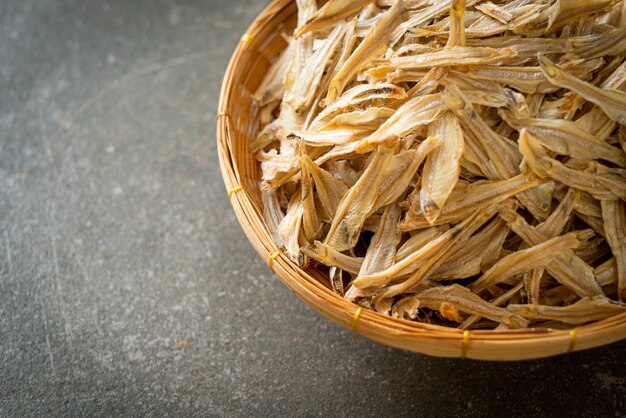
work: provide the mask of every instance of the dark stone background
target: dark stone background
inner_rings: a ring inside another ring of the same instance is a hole
[[[215,138],[215,114],[222,76],[236,42],[266,1],[166,0],[24,0],[0,1],[0,416],[241,416],[245,415],[338,416],[586,415],[609,416],[626,414],[625,343],[540,361],[502,364],[432,358],[383,347],[342,329],[308,309],[273,276],[248,243],[231,210],[218,167]]]

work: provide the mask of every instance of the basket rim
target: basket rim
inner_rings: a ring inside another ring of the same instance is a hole
[[[235,214],[248,239],[262,259],[270,264],[273,271],[290,290],[317,312],[345,328],[379,342],[393,347],[445,357],[463,357],[492,360],[518,360],[539,358],[587,349],[611,343],[626,338],[626,312],[606,319],[567,330],[539,328],[527,328],[515,330],[465,330],[395,318],[359,306],[341,297],[315,279],[282,254],[275,246],[268,248],[251,230],[252,220],[246,207],[255,206],[240,182],[240,175],[233,161],[228,130],[233,116],[227,111],[231,100],[233,80],[241,62],[260,52],[259,45],[263,40],[255,37],[259,29],[270,23],[277,12],[294,6],[292,0],[272,0],[250,25],[236,46],[225,73],[221,88],[216,120],[216,136],[221,173]],[[444,354],[412,347],[411,342],[430,340],[452,340],[459,348],[457,355]],[[480,350],[502,352],[520,345],[525,345],[529,354],[495,358],[480,356]],[[560,348],[543,354],[536,351],[548,340]],[[367,333],[361,331],[365,324],[383,335],[387,334],[392,340],[383,338],[370,329]],[[254,211],[257,220],[266,229],[259,213]]]

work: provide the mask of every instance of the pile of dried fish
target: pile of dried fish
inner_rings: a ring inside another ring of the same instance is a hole
[[[254,96],[262,129],[249,148],[260,163],[264,218],[278,246],[295,264],[328,266],[328,283],[335,292],[360,305],[395,317],[464,328],[569,327],[626,312],[626,167],[626,2],[611,0],[376,0],[330,0],[318,8],[315,0],[298,0],[297,26],[284,52],[271,66]]]

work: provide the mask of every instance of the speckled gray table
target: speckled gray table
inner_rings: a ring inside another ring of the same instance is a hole
[[[385,348],[337,327],[307,308],[276,279],[248,244],[229,206],[218,167],[214,134],[216,109],[221,78],[238,38],[265,2],[199,0],[159,1],[5,0],[0,3],[0,416],[209,416],[273,415],[418,416],[496,415],[496,411],[523,414],[610,416],[626,414],[626,343],[540,361],[504,364],[437,359]]]

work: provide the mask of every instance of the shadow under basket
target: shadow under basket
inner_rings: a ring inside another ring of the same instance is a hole
[[[217,118],[217,145],[222,174],[235,213],[246,235],[260,256],[290,289],[300,298],[319,313],[344,327],[377,342],[401,349],[442,357],[464,357],[483,360],[504,361],[539,358],[597,347],[626,338],[626,313],[571,330],[528,329],[512,330],[484,330],[468,331],[398,319],[361,308],[337,295],[330,289],[328,280],[321,270],[311,267],[301,269],[279,252],[262,218],[261,194],[259,189],[260,169],[252,154],[248,152],[248,145],[259,132],[258,109],[252,96],[272,61],[287,46],[282,34],[291,32],[295,26],[296,4],[291,0],[276,0],[271,3],[256,19],[242,37],[232,57],[223,81]]]

